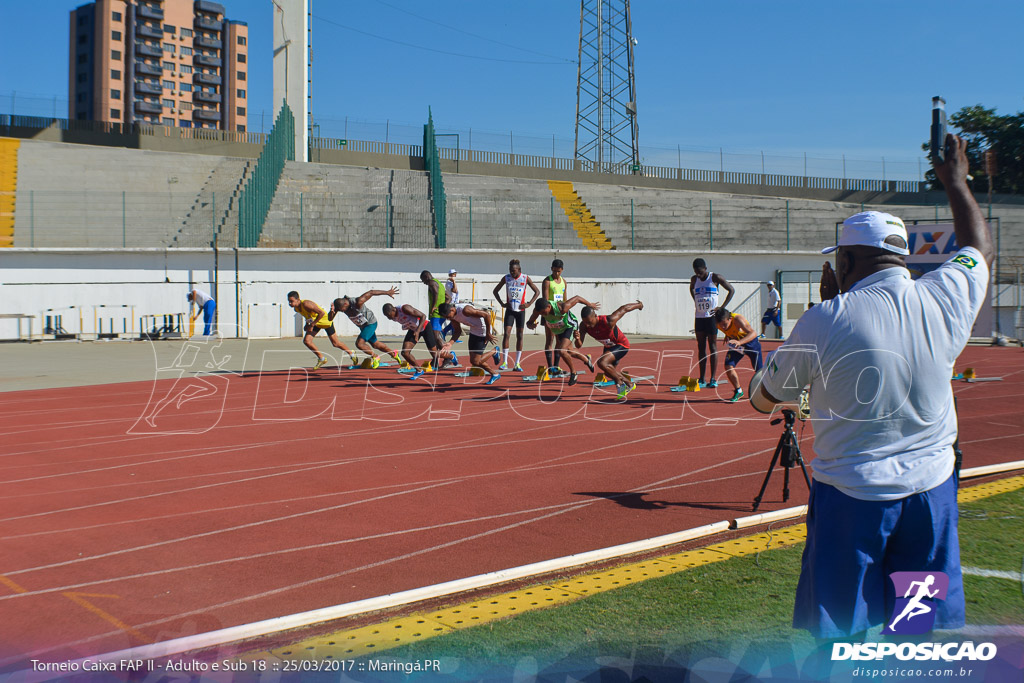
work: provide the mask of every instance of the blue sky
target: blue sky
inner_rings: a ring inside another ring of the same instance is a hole
[[[805,152],[813,175],[839,175],[842,154],[850,177],[880,177],[884,157],[889,178],[916,177],[921,143],[927,138],[931,95],[944,94],[952,111],[977,102],[1006,114],[1024,110],[1024,51],[1020,47],[1024,2],[1017,0],[970,3],[906,0],[843,2],[680,2],[632,0],[641,153],[647,163],[718,168],[720,154],[727,168],[758,167],[764,151],[768,172],[801,172]],[[459,132],[463,147],[472,128],[473,147],[539,154],[555,154],[572,156],[580,4],[573,0],[520,0],[510,3],[433,0],[429,3],[398,0],[314,0],[314,113],[324,135],[415,143],[431,105],[439,132]],[[51,114],[55,95],[60,116],[66,109],[68,11],[81,3],[63,0],[0,0],[0,18],[11,30],[0,47],[0,111],[38,114]],[[229,16],[250,23],[250,129],[259,130],[262,110],[271,123],[271,0],[225,0]]]

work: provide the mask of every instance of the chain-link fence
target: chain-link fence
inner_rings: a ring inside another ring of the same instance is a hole
[[[880,206],[695,193],[667,196],[663,192],[577,185],[577,191],[615,250],[806,250],[835,242],[836,223],[859,211],[874,208],[894,213],[906,220],[950,220],[949,206]],[[124,247],[197,248],[238,246],[238,193],[51,190],[22,190],[15,194],[15,247]],[[436,248],[428,197],[399,192],[397,182],[389,193],[387,186],[364,192],[277,191],[270,206],[259,242],[253,246],[287,248]],[[526,192],[521,195],[502,188],[471,193],[447,193],[447,247],[457,249],[583,249],[582,230],[553,197]],[[1024,258],[1024,244],[1004,234],[1003,253]],[[1016,221],[1002,220],[1003,232],[1018,230],[1024,219],[1023,206]]]

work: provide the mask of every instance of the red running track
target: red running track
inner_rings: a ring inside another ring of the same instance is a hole
[[[182,380],[165,379],[178,371],[163,370],[156,381],[1,394],[0,463],[0,671],[21,668],[27,659],[64,660],[334,605],[665,534],[747,514],[781,431],[745,404],[725,404],[729,385],[691,395],[667,391],[689,367],[693,342],[672,342],[634,348],[624,364],[635,374],[656,374],[620,405],[609,390],[560,383],[526,384],[511,372],[491,388],[444,373],[413,382],[386,369],[210,374]],[[1004,376],[1006,381],[956,386],[966,467],[1018,459],[1024,448],[1024,419],[1018,406],[1024,379],[1024,355],[1017,349],[968,348],[958,367],[973,365],[981,376]],[[805,503],[806,491],[798,479],[788,504],[781,501],[781,475],[774,476],[761,511]],[[308,362],[308,352],[271,357],[277,368]],[[813,459],[811,428],[802,433],[805,459]]]

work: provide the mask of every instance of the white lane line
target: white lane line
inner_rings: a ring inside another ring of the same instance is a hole
[[[61,562],[4,572],[6,576],[11,576],[63,566],[87,562],[97,559],[129,553],[239,530],[327,512],[342,508],[426,489],[480,478],[500,476],[561,467],[575,467],[579,465],[618,459],[625,457],[648,457],[652,454],[644,453],[619,454],[582,463],[552,463],[537,465],[524,469],[520,467],[467,476],[460,476],[422,484],[419,488],[346,503],[258,521],[232,527],[221,528],[187,536],[175,538],[141,546],[137,546]],[[764,449],[719,463],[715,463],[668,478],[663,482],[669,482],[694,475],[755,456],[761,453],[767,453],[770,449]],[[661,453],[678,453],[678,449],[669,449]]]
[[[962,567],[962,573],[966,575],[989,578],[999,578],[1017,581],[1024,582],[1024,575],[1020,572],[987,569],[971,567]]]
[[[199,569],[214,566],[254,560],[268,557],[328,548],[350,544],[390,538],[427,531],[451,528],[463,525],[575,506],[585,501],[570,501],[570,502],[547,505],[495,514],[379,533],[363,536],[292,547],[240,556],[114,577],[110,577],[56,587],[42,589],[0,597],[0,600],[20,598],[78,589],[80,588]],[[719,478],[661,486],[651,486],[644,489],[646,493],[660,492],[759,475],[757,472],[725,476]],[[349,504],[354,506],[361,501],[357,501]],[[18,572],[10,572],[6,575],[14,574]]]

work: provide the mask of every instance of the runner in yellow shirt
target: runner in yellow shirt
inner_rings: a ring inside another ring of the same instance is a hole
[[[326,330],[326,334],[333,346],[348,353],[354,364],[356,360],[354,354],[339,338],[333,323],[334,312],[329,314],[313,301],[301,299],[297,291],[290,291],[288,295],[288,305],[294,309],[297,313],[307,320],[304,329],[303,343],[315,354],[318,360],[313,369],[319,369],[327,363],[327,357],[321,353],[313,342],[313,338],[322,329]]]

